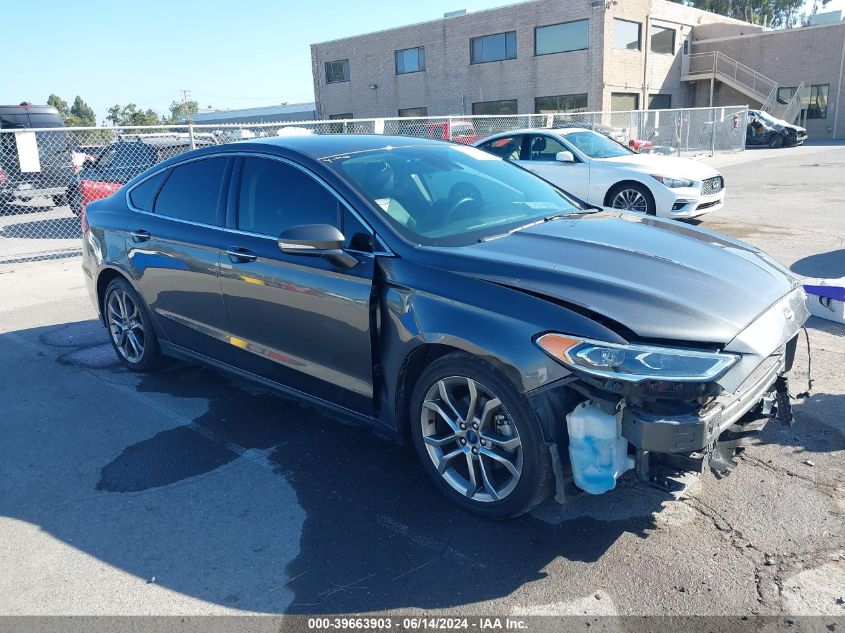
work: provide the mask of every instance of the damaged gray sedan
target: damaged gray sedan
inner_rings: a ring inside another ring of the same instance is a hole
[[[807,317],[802,288],[788,271],[752,246],[708,231],[644,215],[591,208],[517,166],[473,148],[405,137],[326,135],[244,142],[191,151],[149,169],[112,197],[89,204],[84,220],[84,268],[90,293],[119,357],[130,370],[152,371],[168,356],[203,363],[320,405],[397,439],[411,441],[434,484],[456,504],[486,517],[518,516],[572,483],[590,494],[606,493],[629,468],[652,480],[664,470],[730,469],[735,448],[773,417],[791,421],[786,373],[793,360],[799,330]]]

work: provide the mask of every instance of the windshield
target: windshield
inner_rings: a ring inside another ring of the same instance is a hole
[[[588,157],[596,159],[611,158],[630,155],[632,152],[620,144],[604,135],[592,131],[571,132],[564,136],[565,140]]]
[[[780,121],[772,117],[765,112],[759,111],[756,115],[757,117],[765,122],[771,126],[775,126],[782,125]]]
[[[475,148],[445,144],[428,146],[388,148],[326,158],[324,162],[349,180],[379,209],[390,224],[410,242],[427,245],[454,246],[470,244],[480,239],[512,230],[531,221],[562,213],[580,212],[580,208],[561,191],[525,170]]]

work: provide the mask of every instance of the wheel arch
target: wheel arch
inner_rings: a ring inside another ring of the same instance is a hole
[[[105,318],[104,313],[104,304],[105,292],[109,284],[116,278],[123,278],[134,287],[126,274],[116,268],[106,267],[101,270],[97,276],[96,285],[97,307],[102,320]]]
[[[652,206],[656,209],[656,199],[654,193],[649,185],[646,182],[629,177],[612,184],[607,190],[604,197],[604,206],[609,207],[611,203],[612,196],[615,195],[618,190],[625,186],[633,184],[644,187],[651,199]]]
[[[484,362],[501,374],[515,386],[518,391],[522,391],[519,369],[493,356],[485,354],[466,341],[450,339],[447,343],[426,342],[417,346],[405,356],[398,372],[395,391],[394,414],[400,437],[403,441],[409,438],[411,397],[418,379],[426,368],[436,360],[451,353],[460,352]]]

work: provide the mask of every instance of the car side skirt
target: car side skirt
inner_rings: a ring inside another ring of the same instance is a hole
[[[283,395],[317,406],[340,416],[347,420],[369,426],[377,433],[392,440],[399,442],[401,439],[396,429],[380,419],[354,411],[312,395],[273,381],[187,349],[164,340],[159,340],[161,351],[167,356],[191,362],[195,362],[262,385]]]

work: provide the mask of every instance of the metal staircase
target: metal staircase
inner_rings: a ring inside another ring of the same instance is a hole
[[[781,118],[791,123],[794,122],[800,112],[801,97],[805,87],[802,81],[788,104],[782,104],[777,101],[778,86],[777,82],[740,62],[718,51],[709,51],[685,56],[682,68],[682,81],[718,80],[762,104],[761,109],[776,117]]]

